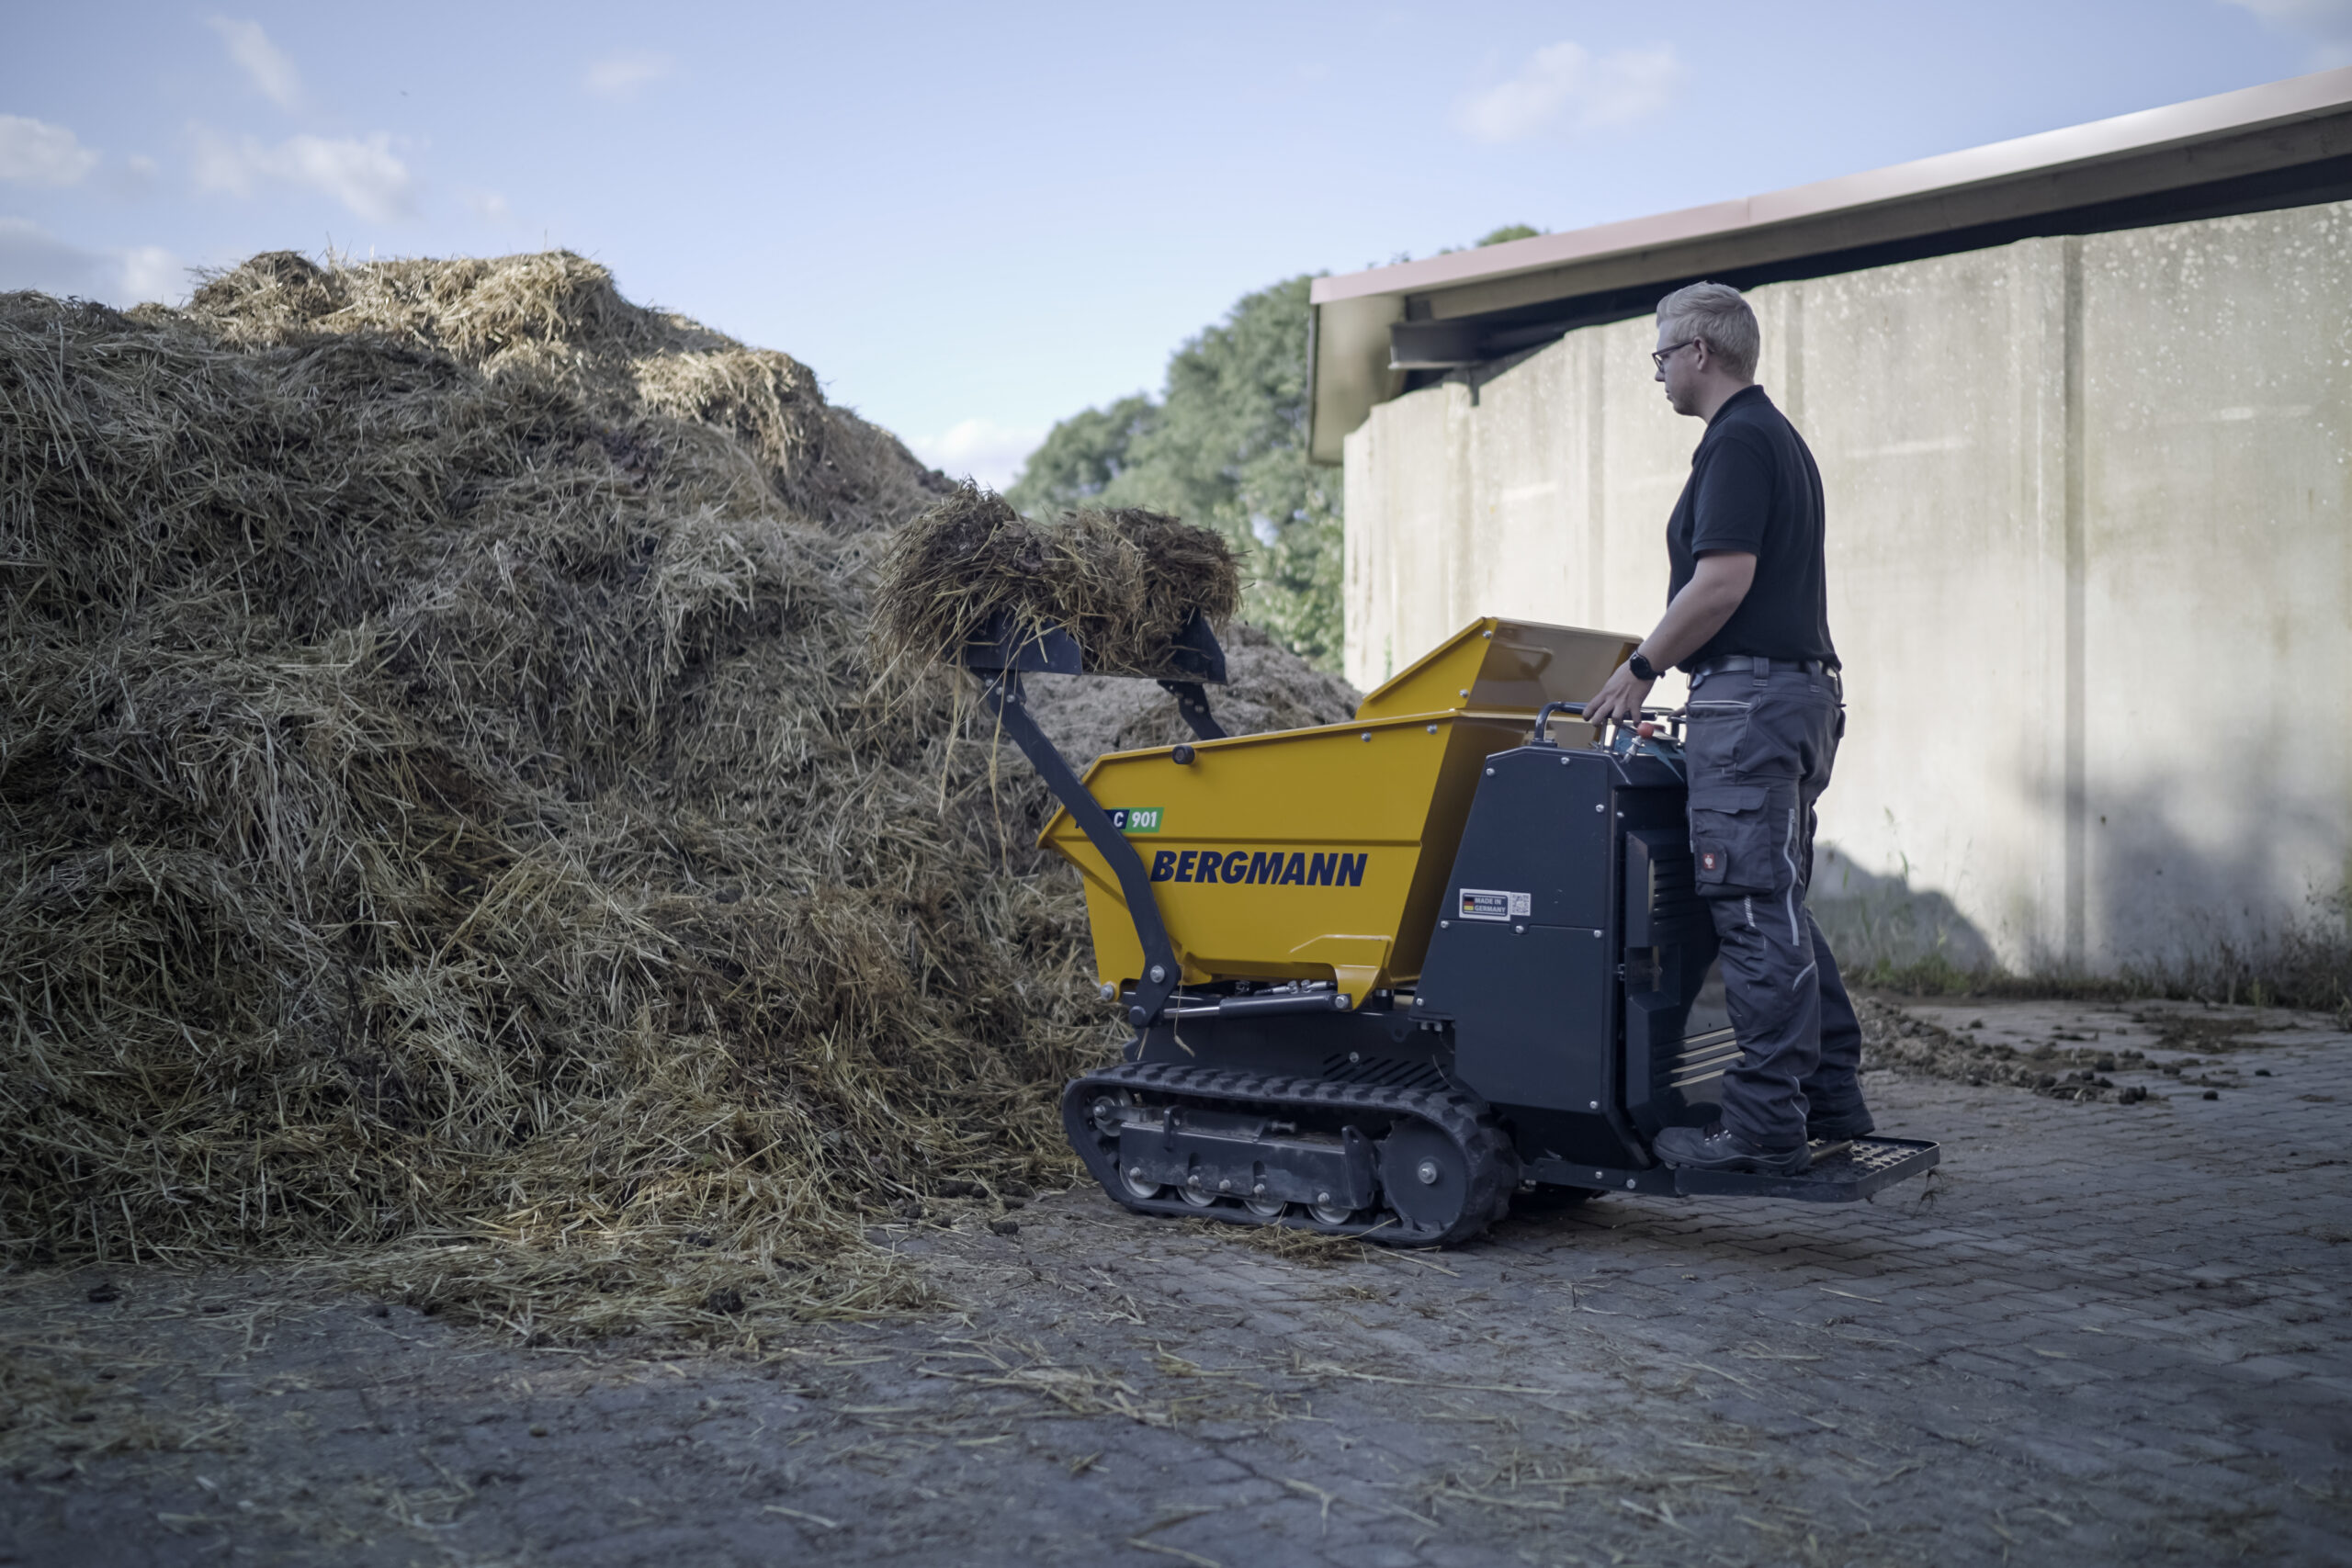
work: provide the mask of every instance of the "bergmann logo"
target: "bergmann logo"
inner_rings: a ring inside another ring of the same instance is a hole
[[[1149,877],[1153,882],[1207,883],[1361,887],[1368,862],[1368,852],[1350,854],[1298,852],[1184,851],[1160,850],[1154,856]]]

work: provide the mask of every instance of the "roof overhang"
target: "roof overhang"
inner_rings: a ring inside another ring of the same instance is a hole
[[[1310,455],[1321,463],[1340,460],[1342,440],[1381,402],[1402,393],[1413,375],[1488,361],[1553,339],[1575,326],[1648,313],[1661,292],[1703,276],[1745,287],[1984,247],[2042,234],[2095,232],[2352,197],[2352,66],[1758,196],[1318,279],[1312,286]]]

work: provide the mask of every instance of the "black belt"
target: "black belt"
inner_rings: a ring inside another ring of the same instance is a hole
[[[1840,667],[1834,662],[1817,659],[1799,660],[1773,659],[1761,656],[1726,655],[1713,658],[1691,668],[1688,673],[1692,680],[1710,675],[1731,672],[1753,672],[1766,674],[1781,670],[1815,675],[1840,673]]]

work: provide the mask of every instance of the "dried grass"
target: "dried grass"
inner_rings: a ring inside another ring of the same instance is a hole
[[[68,1472],[106,1455],[137,1451],[179,1451],[224,1447],[239,1423],[234,1414],[219,1407],[156,1412],[138,1397],[132,1385],[118,1379],[122,1364],[78,1342],[14,1336],[0,1339],[0,1470],[15,1471],[19,1481],[36,1465],[54,1465]]]
[[[1056,627],[1074,635],[1091,671],[1145,676],[1175,675],[1167,650],[1196,610],[1220,627],[1238,609],[1242,592],[1238,565],[1223,535],[1143,509],[1069,512],[1056,523],[1032,523],[994,492],[967,483],[912,520],[893,540],[876,602],[877,633],[895,660],[929,663],[972,638],[996,612],[1008,612],[1019,636]]]
[[[600,266],[559,254],[342,265],[266,254],[208,281],[183,312],[0,295],[0,1247],[16,1261],[327,1256],[407,1293],[546,1334],[665,1324],[736,1334],[739,1314],[854,1313],[916,1301],[918,1282],[860,1239],[864,1221],[946,1181],[1035,1180],[1065,1164],[1051,1088],[1102,1054],[1075,880],[1032,852],[1041,792],[998,778],[988,745],[957,744],[953,676],[876,668],[868,613],[873,545],[949,488],[884,433],[826,403],[805,367],[621,299]]]

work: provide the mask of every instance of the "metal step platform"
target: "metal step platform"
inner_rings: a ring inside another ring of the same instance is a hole
[[[1543,1183],[1607,1191],[1624,1191],[1664,1195],[1759,1197],[1828,1203],[1865,1201],[1894,1182],[1923,1175],[1939,1163],[1939,1146],[1933,1142],[1867,1136],[1853,1140],[1816,1141],[1811,1145],[1812,1168],[1798,1177],[1681,1169],[1658,1165],[1640,1171],[1577,1167],[1555,1157],[1530,1161],[1526,1174]]]
[[[1676,1190],[1686,1195],[1770,1197],[1817,1202],[1842,1202],[1866,1200],[1892,1183],[1926,1173],[1939,1163],[1939,1146],[1932,1142],[1874,1137],[1814,1144],[1811,1168],[1799,1177],[1784,1177],[1683,1169],[1673,1170]]]

